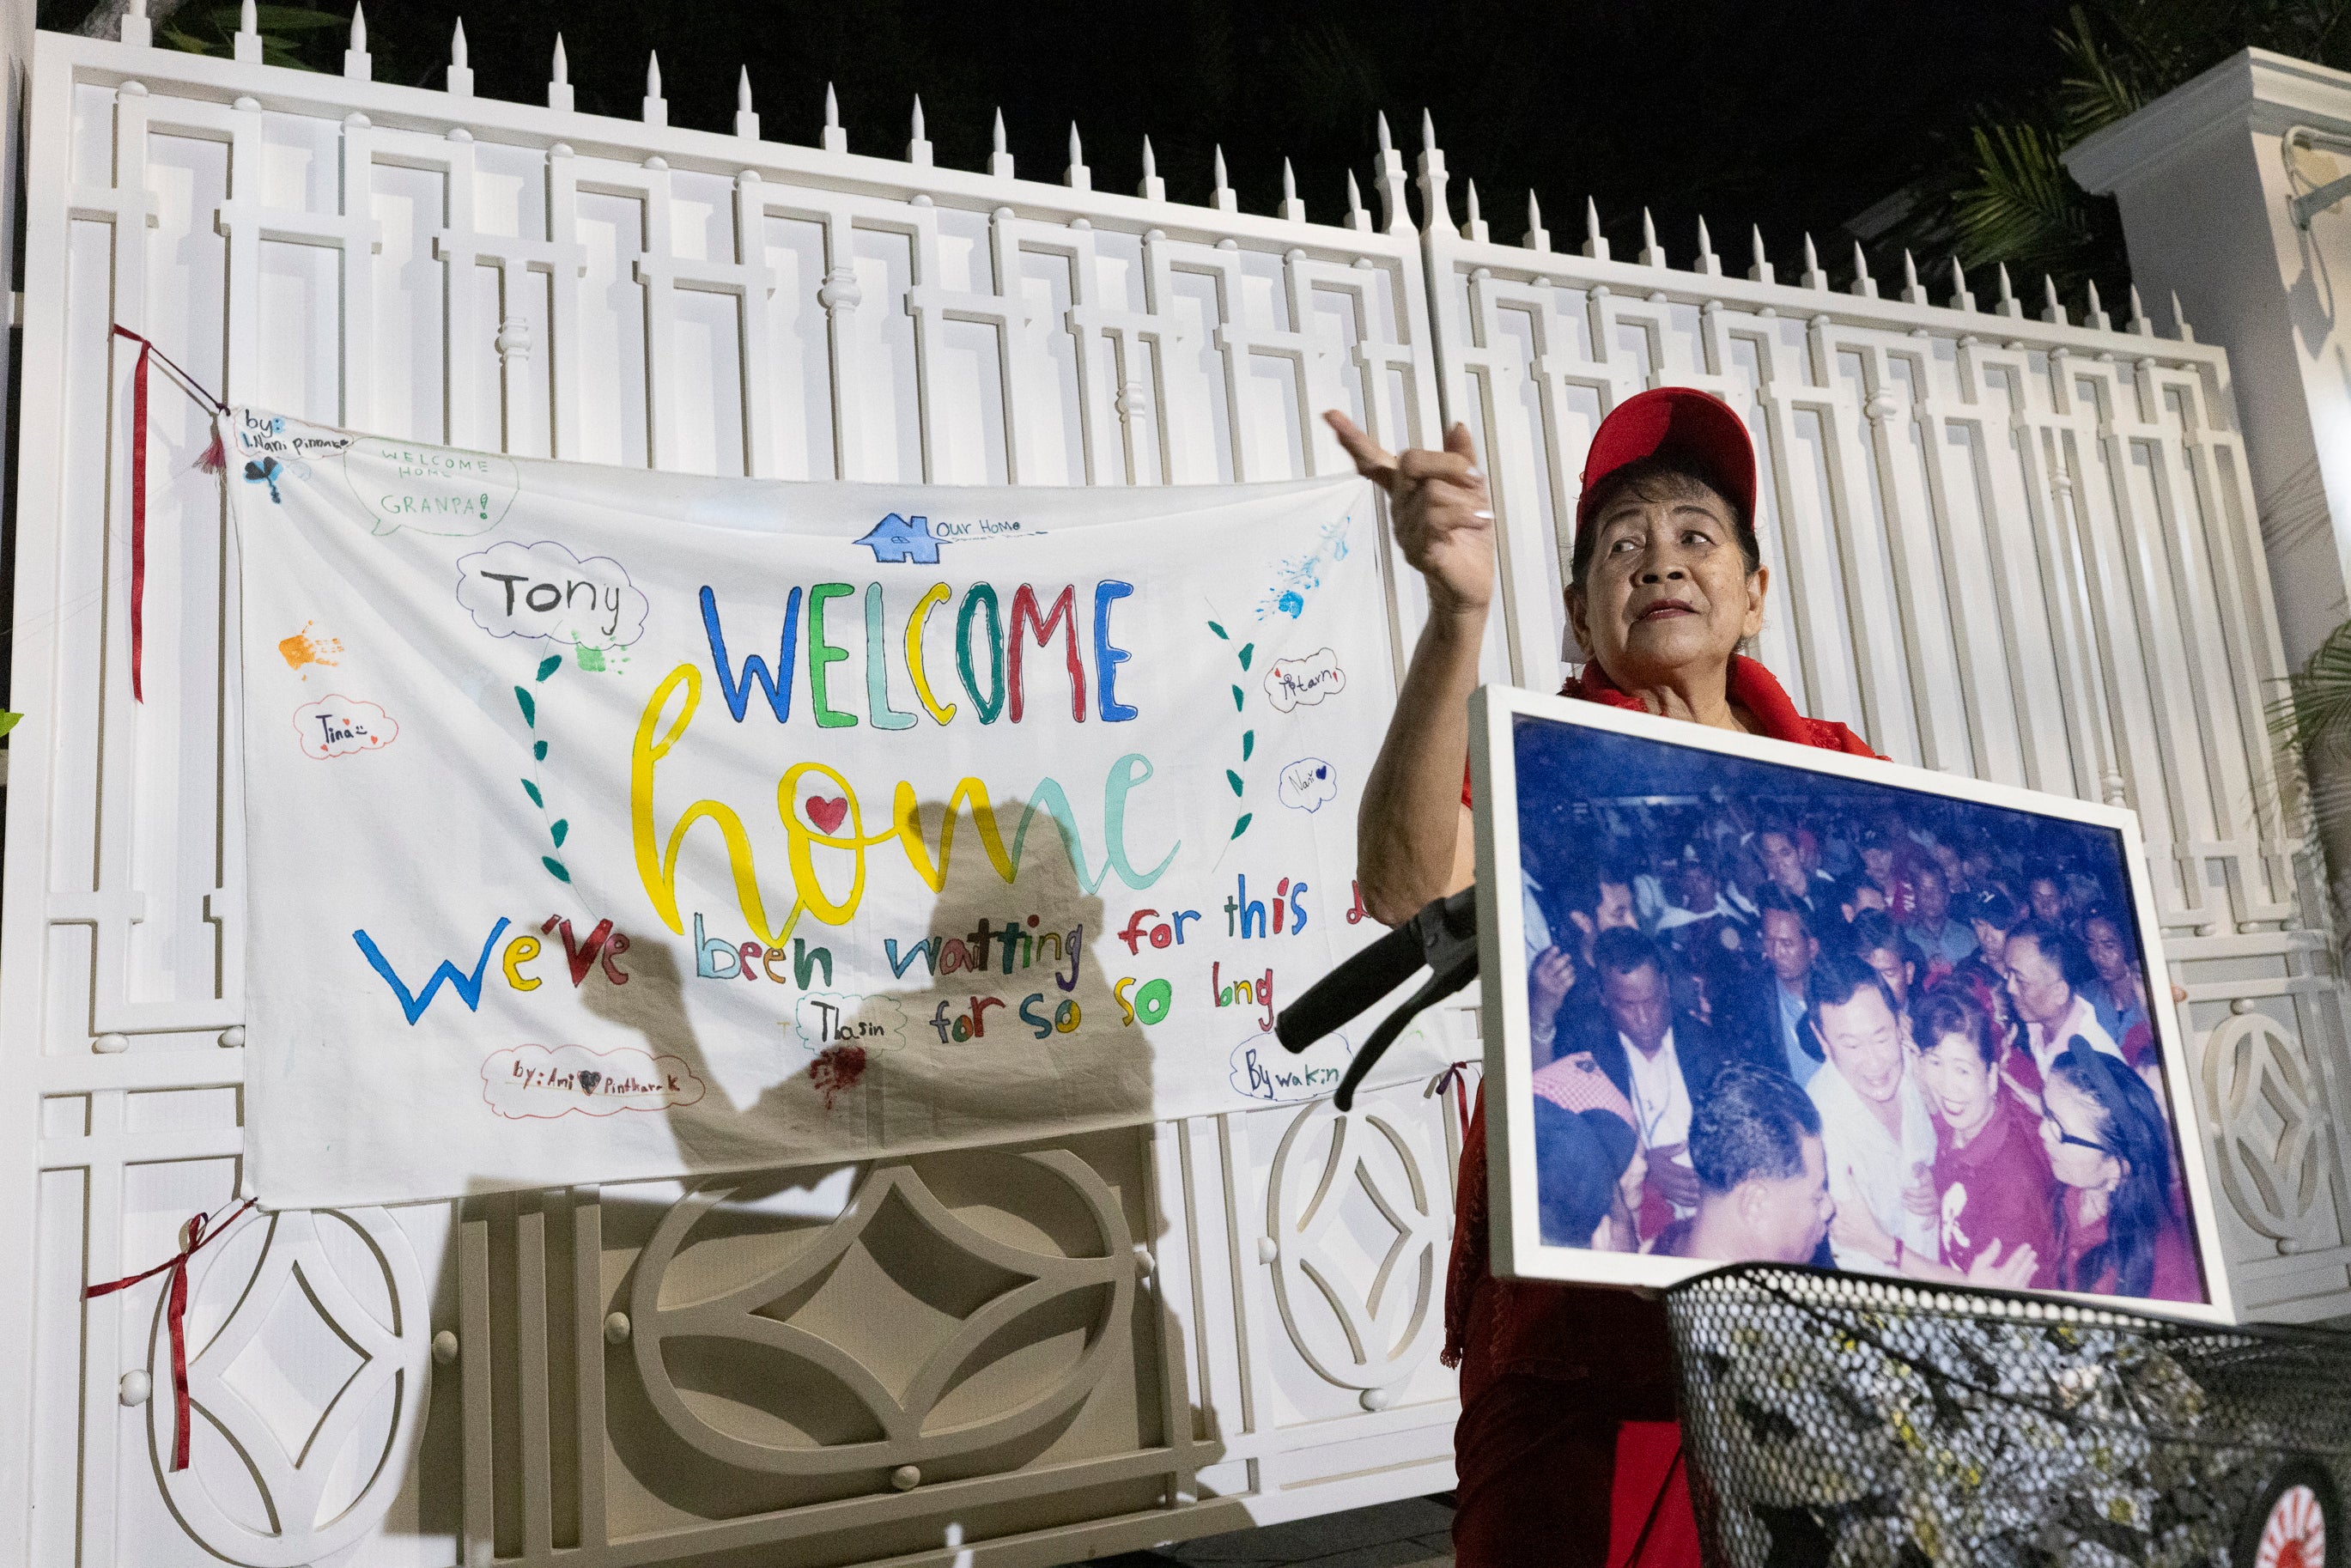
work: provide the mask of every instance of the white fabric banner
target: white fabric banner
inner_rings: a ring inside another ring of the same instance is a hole
[[[1290,1057],[1270,1034],[1276,1011],[1377,931],[1353,896],[1355,810],[1395,691],[1372,491],[1359,480],[1173,490],[965,488],[694,478],[425,447],[236,409],[222,420],[241,565],[252,1184],[272,1207],[383,1202],[898,1152],[1309,1099],[1335,1088],[1348,1040]],[[1435,1072],[1443,1053],[1416,1030],[1374,1082]]]

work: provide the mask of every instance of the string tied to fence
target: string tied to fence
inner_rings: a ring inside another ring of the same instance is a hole
[[[143,703],[143,603],[146,570],[146,516],[149,413],[148,382],[151,359],[161,359],[187,392],[201,398],[215,413],[227,413],[227,406],[141,334],[113,322],[110,332],[141,345],[132,378],[131,549],[131,678],[133,701]],[[217,428],[200,464],[209,472],[218,472],[225,464]]]
[[[1467,1088],[1468,1074],[1473,1070],[1482,1071],[1482,1065],[1472,1060],[1458,1060],[1451,1062],[1432,1079],[1425,1092],[1425,1096],[1440,1096],[1449,1088],[1456,1097],[1460,1126],[1466,1134],[1469,1122],[1469,1111]]]
[[[186,1267],[196,1251],[228,1229],[256,1200],[248,1197],[215,1228],[208,1228],[208,1213],[198,1210],[186,1224],[186,1242],[174,1256],[147,1270],[106,1283],[86,1287],[82,1294],[85,1301],[121,1291],[167,1270],[171,1271],[166,1305],[166,1318],[171,1349],[174,1414],[174,1440],[170,1471],[176,1472],[187,1469],[191,1422],[191,1403],[187,1377],[184,1323],[187,1292]]]

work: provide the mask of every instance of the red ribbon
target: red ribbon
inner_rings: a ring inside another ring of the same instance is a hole
[[[172,1273],[166,1312],[171,1346],[174,1406],[174,1445],[170,1471],[176,1472],[187,1468],[191,1419],[191,1404],[187,1380],[184,1333],[184,1316],[187,1296],[186,1266],[194,1252],[221,1234],[257,1200],[247,1198],[216,1229],[207,1230],[208,1213],[199,1210],[187,1224],[188,1242],[174,1257],[142,1272],[100,1285],[87,1286],[82,1294],[85,1301],[129,1288],[167,1270]]]
[[[203,388],[183,370],[160,352],[148,339],[117,323],[111,325],[111,333],[141,345],[133,373],[131,537],[131,574],[130,616],[131,640],[131,679],[134,701],[142,703],[143,628],[143,601],[146,570],[146,510],[149,416],[148,377],[151,357],[161,358],[186,386],[201,393]],[[202,395],[217,413],[227,413],[225,405],[207,392]]]

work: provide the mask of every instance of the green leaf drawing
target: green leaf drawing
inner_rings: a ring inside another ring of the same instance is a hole
[[[1237,840],[1246,831],[1253,819],[1253,813],[1245,813],[1237,821],[1230,837]]]
[[[535,729],[536,720],[535,699],[527,689],[518,685],[513,688],[519,706],[528,725]]]
[[[533,752],[536,759],[542,760],[547,757],[549,743],[542,739],[534,743]]]
[[[1212,620],[1207,622],[1210,629],[1221,639],[1228,640],[1228,634],[1219,623]]]
[[[528,779],[521,780],[523,788],[535,805],[544,808],[544,800],[540,790],[535,782]]]
[[[0,736],[4,736],[15,727],[24,716],[23,713],[0,711]]]
[[[1237,772],[1228,769],[1226,776],[1236,796],[1241,796],[1245,790],[1243,781]]]
[[[1247,762],[1253,753],[1254,740],[1254,730],[1249,730],[1244,732],[1242,750],[1242,761]]]
[[[1242,688],[1236,684],[1230,689],[1236,704],[1237,713],[1242,709],[1244,702],[1244,694]]]
[[[1238,658],[1242,669],[1246,672],[1249,669],[1255,643],[1245,644],[1238,652]]]
[[[567,883],[572,880],[570,874],[561,862],[549,856],[542,856],[542,863],[550,873]]]
[[[553,842],[559,848],[562,846],[568,836],[569,826],[568,820],[559,819],[551,826],[550,832]]]
[[[561,665],[562,660],[560,655],[549,655],[539,663],[537,671],[536,679],[540,682],[545,682]]]

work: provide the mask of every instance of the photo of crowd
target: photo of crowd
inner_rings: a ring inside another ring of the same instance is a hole
[[[2121,834],[2103,826],[1521,716],[1516,718],[1517,807],[1540,1227],[1544,1244],[1719,1261],[1776,1260],[1944,1281],[2196,1302],[2207,1301],[2137,924]]]

